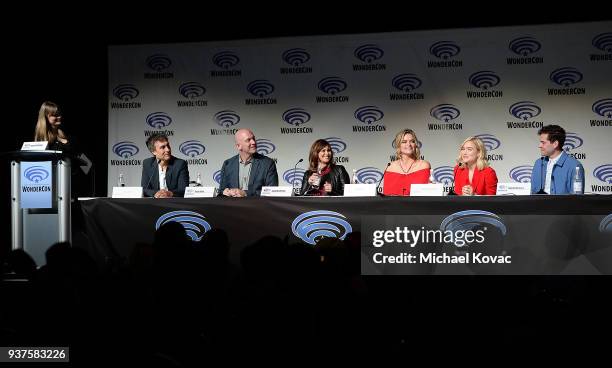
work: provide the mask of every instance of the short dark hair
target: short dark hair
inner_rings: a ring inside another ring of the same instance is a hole
[[[538,135],[543,134],[548,134],[548,140],[552,143],[556,141],[560,142],[558,147],[560,151],[562,150],[566,137],[566,133],[564,129],[560,126],[556,125],[547,125],[538,130]]]
[[[155,143],[158,141],[168,141],[168,137],[164,134],[158,133],[154,133],[156,134],[153,134],[147,139],[146,144],[150,152],[154,152],[155,148]]]

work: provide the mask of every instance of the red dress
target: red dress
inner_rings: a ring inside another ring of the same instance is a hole
[[[495,170],[490,167],[487,167],[482,170],[475,169],[471,184],[469,181],[469,169],[465,168],[459,168],[455,167],[456,174],[455,177],[455,186],[454,190],[457,195],[462,195],[462,188],[466,185],[471,185],[475,194],[482,195],[495,195],[498,181]]]
[[[383,194],[388,195],[406,196],[410,195],[411,184],[425,184],[429,183],[430,173],[430,168],[418,170],[408,174],[399,173],[387,171],[384,175],[384,179]]]

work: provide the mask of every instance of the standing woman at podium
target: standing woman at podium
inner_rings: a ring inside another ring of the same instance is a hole
[[[41,106],[38,114],[38,118],[35,130],[35,141],[47,141],[48,143],[47,150],[67,151],[71,151],[70,144],[67,136],[60,127],[62,122],[62,114],[57,104],[46,100]]]

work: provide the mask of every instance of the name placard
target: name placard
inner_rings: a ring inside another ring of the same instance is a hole
[[[143,196],[143,188],[141,187],[113,187],[112,196],[112,198],[142,198]]]
[[[377,195],[376,190],[376,184],[345,184],[344,189],[344,197],[371,197]]]
[[[23,142],[21,149],[23,151],[31,151],[46,150],[48,143],[47,141],[36,141],[32,142]]]
[[[187,198],[209,198],[214,197],[216,187],[206,186],[208,187],[186,187],[185,190],[184,197]]]
[[[436,184],[411,184],[410,196],[443,196],[444,189],[444,185],[440,183]]]
[[[289,186],[264,186],[263,188],[262,186],[261,196],[264,197],[291,197],[293,193],[293,187]]]
[[[531,183],[526,183],[511,182],[507,183],[497,183],[497,195],[530,195],[531,191]]]

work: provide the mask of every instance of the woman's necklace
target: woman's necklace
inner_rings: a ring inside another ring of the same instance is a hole
[[[416,161],[417,160],[413,160],[413,161],[410,165],[407,170],[404,170],[404,168],[402,164],[402,160],[400,158],[399,163],[400,167],[404,174],[408,174],[410,171],[410,170]]]

